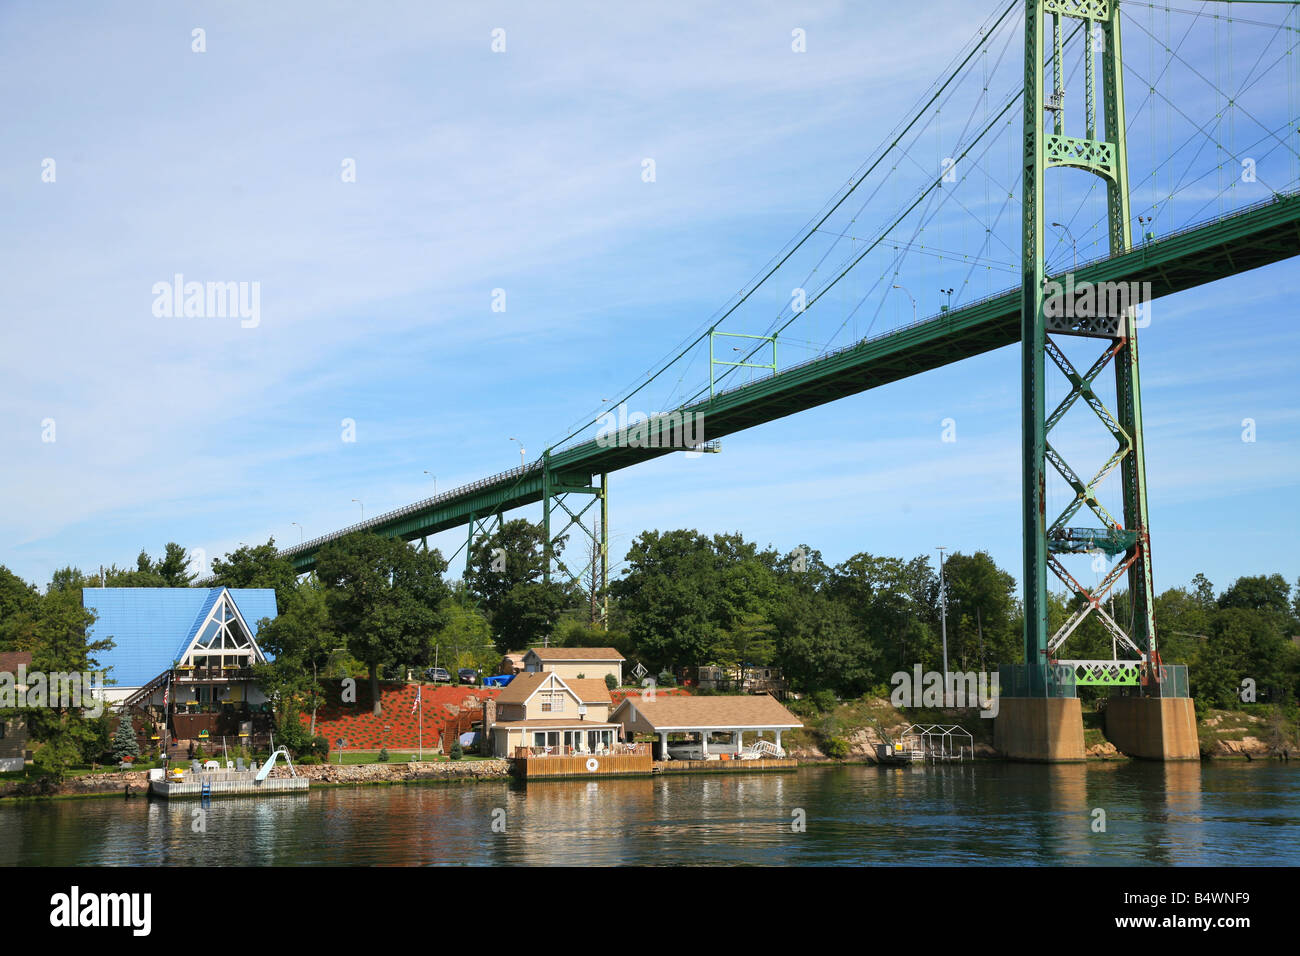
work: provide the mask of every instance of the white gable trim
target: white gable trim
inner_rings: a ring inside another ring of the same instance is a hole
[[[180,655],[179,662],[183,665],[194,656],[198,644],[209,624],[213,622],[220,608],[227,607],[233,612],[234,618],[248,639],[255,663],[266,663],[266,657],[228,589],[223,587],[222,591],[197,629],[190,643]],[[209,655],[220,655],[228,653],[241,653],[242,649],[218,648],[214,650],[204,649],[203,653]],[[229,622],[219,623],[228,630]]]
[[[545,672],[549,679],[538,683],[537,687],[523,700],[522,704],[526,709],[533,696],[543,689],[554,690],[553,682],[558,683],[565,692],[580,705],[585,703],[578,696],[562,679],[559,675],[552,672]]]

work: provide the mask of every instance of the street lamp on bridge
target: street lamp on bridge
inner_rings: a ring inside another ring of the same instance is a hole
[[[898,284],[894,284],[893,288],[904,292],[911,301],[913,314],[913,324],[915,324],[917,320],[917,303],[915,298],[906,288]]]

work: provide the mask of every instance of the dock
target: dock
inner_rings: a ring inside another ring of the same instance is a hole
[[[163,779],[150,780],[148,794],[163,799],[198,799],[207,796],[255,796],[308,791],[310,781],[306,776],[269,777],[258,782],[256,769],[242,771],[232,770],[219,770],[203,771],[197,774],[187,773],[182,781],[176,782]]]
[[[647,775],[651,772],[652,760],[648,744],[633,748],[627,748],[628,752],[601,754],[518,756],[513,763],[514,773],[526,780],[591,777],[617,775]]]

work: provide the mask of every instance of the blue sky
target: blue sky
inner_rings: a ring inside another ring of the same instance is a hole
[[[170,539],[217,556],[241,544],[315,536],[426,496],[458,485],[518,464],[518,437],[533,459],[700,328],[850,178],[995,7],[944,2],[924,17],[904,18],[893,5],[754,3],[740,19],[727,4],[620,5],[237,3],[79,5],[11,2],[0,11],[0,64],[8,119],[0,172],[7,212],[0,234],[8,294],[1,346],[0,564],[41,585],[61,565],[130,564],[141,547],[156,555]],[[787,550],[804,541],[835,562],[859,551],[900,555],[982,549],[1019,574],[1019,353],[1011,347],[724,439],[722,455],[666,458],[611,476],[611,523],[616,557],[642,528],[734,531]],[[1157,302],[1141,343],[1156,586],[1180,586],[1202,570],[1221,588],[1237,575],[1279,571],[1297,579],[1300,328],[1296,322],[1297,259]],[[179,273],[192,280],[260,283],[260,320],[254,329],[231,317],[157,318],[152,286]],[[805,337],[841,344],[912,320],[910,301],[888,289],[845,323],[866,278],[829,296]],[[1183,215],[1246,203],[1297,180],[1291,146],[1260,160],[1260,182],[1222,199],[1222,174],[1179,196]],[[957,302],[1015,281],[992,273],[978,282],[934,258],[901,274],[923,317],[940,306],[939,287],[960,284]],[[961,138],[946,116],[882,193],[882,216]],[[1147,203],[1141,174],[1184,117],[1159,113],[1131,139],[1135,214]],[[970,218],[944,215],[927,227],[932,247],[970,249]],[[762,332],[795,282],[765,293],[732,330]],[[997,207],[997,187],[971,180],[966,197],[979,215]],[[1284,87],[1254,87],[1256,113],[1285,106]],[[1178,100],[1191,116],[1215,109],[1189,85]],[[1087,224],[1077,227],[1081,259],[1098,251]],[[1081,460],[1104,451],[1094,434],[1075,445]],[[1249,121],[1220,138],[1248,149]],[[681,383],[707,383],[707,368],[694,361]],[[1158,203],[1161,226],[1180,224],[1172,204]],[[455,531],[433,540],[450,554],[464,538]],[[491,52],[493,29],[505,29],[506,52]],[[806,31],[806,53],[792,51],[792,30]],[[506,311],[491,310],[493,289],[505,289]],[[192,51],[194,28],[205,30],[206,52]],[[957,441],[941,441],[945,418],[954,419]],[[56,181],[42,182],[44,159],[55,160]],[[343,441],[343,419],[355,420],[355,442]],[[1018,69],[1018,34],[1003,66]],[[1255,442],[1242,441],[1245,418],[1255,420]],[[1056,235],[1053,262],[1072,254]],[[1012,183],[1005,163],[989,179]]]

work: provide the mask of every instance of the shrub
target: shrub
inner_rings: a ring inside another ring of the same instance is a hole
[[[323,763],[320,757],[313,754],[309,754],[297,758],[296,763],[297,765],[302,766],[319,765]]]
[[[454,760],[459,760],[463,758],[464,752],[461,744],[458,739],[452,746],[449,753],[449,759]]]
[[[889,700],[891,697],[893,685],[883,682],[869,689],[865,696],[870,698],[877,699]]]
[[[112,742],[112,755],[115,760],[120,761],[139,757],[140,753],[130,714],[124,712],[122,716]]]
[[[605,676],[605,683],[608,690],[611,691],[618,689],[618,682],[612,673]]]
[[[817,709],[823,712],[827,712],[833,710],[836,705],[836,698],[833,692],[827,689],[823,689],[815,692],[811,695],[811,699]]]
[[[377,761],[383,763],[389,761],[389,754],[386,748],[381,748],[377,757]]]
[[[845,759],[849,754],[849,746],[847,741],[840,737],[831,737],[824,741],[821,746],[822,752],[829,758],[838,760]]]

